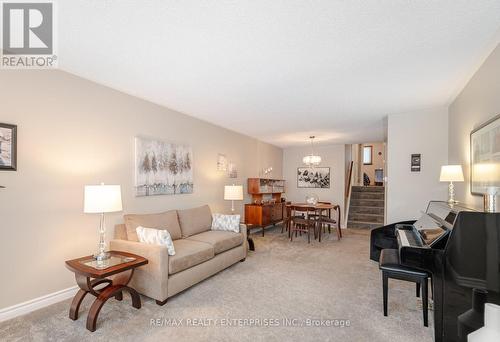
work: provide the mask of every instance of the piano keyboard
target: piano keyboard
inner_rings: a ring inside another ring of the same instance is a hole
[[[396,231],[398,232],[399,240],[400,241],[402,246],[414,246],[421,247],[423,246],[422,241],[415,236],[413,232],[413,230],[409,230],[399,229]]]

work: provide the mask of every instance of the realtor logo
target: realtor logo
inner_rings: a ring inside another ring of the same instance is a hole
[[[2,2],[2,55],[1,66],[9,68],[49,68],[55,66],[57,58],[54,54],[54,7],[52,2],[32,2],[28,3],[14,2]]]

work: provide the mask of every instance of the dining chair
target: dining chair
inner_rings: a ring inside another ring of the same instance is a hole
[[[310,243],[310,233],[312,229],[315,238],[316,236],[316,232],[315,230],[317,222],[313,219],[309,217],[310,213],[315,211],[315,207],[302,206],[298,206],[290,205],[291,215],[291,222],[289,234],[290,236],[290,241],[293,241],[294,232],[296,237],[298,232],[302,233],[303,232],[308,234],[308,243]],[[298,216],[297,213],[301,213]]]
[[[320,214],[327,213],[329,218],[331,218],[331,209],[324,209]],[[325,204],[330,205],[332,204],[331,202],[321,201],[316,202],[319,204]],[[310,215],[311,218],[315,218],[320,215],[316,213],[314,213]]]
[[[328,209],[328,213],[327,215],[323,215],[323,214],[326,210],[321,213],[321,221],[322,227],[319,227],[319,229],[326,229],[326,226],[328,226],[328,232],[331,233],[331,226],[334,225],[337,231],[337,236],[339,240],[342,238],[342,234],[340,226],[341,216],[341,209],[339,205],[334,205],[333,209],[336,213],[335,218],[332,218],[331,213],[332,209]],[[328,204],[332,204],[329,202],[317,202],[319,203]],[[319,221],[319,215],[318,215],[314,218]]]
[[[291,207],[291,202],[286,202],[285,207],[285,209],[283,215],[283,220],[281,232],[282,234],[285,230],[288,232],[290,232],[291,217],[292,212]]]

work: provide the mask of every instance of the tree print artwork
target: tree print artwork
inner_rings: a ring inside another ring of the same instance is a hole
[[[135,150],[136,180],[135,184],[136,196],[166,195],[192,193],[193,189],[192,150],[190,146],[170,143],[154,139],[135,137]]]

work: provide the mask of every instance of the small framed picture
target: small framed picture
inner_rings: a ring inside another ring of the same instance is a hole
[[[421,154],[412,154],[411,157],[411,172],[420,172],[421,170]]]
[[[219,152],[217,159],[217,171],[227,171],[228,167],[228,162],[227,158],[225,154],[220,154]]]
[[[17,168],[17,126],[15,125],[0,123],[0,170],[6,170],[15,171]]]

